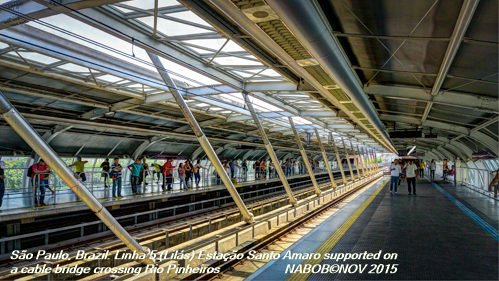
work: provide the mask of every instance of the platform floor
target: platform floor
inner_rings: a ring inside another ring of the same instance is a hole
[[[437,188],[425,179],[417,180],[417,196],[408,195],[406,183],[399,187],[398,195],[389,195],[389,185],[376,184],[363,193],[299,240],[282,253],[280,259],[271,261],[263,266],[246,280],[340,280],[348,279],[363,280],[369,279],[388,280],[498,280],[499,274],[498,262],[499,244],[498,225],[499,203],[477,192],[468,191],[463,187],[454,187],[447,183],[436,182]],[[323,256],[327,253],[378,253],[380,249],[384,253],[397,253],[397,260],[357,260],[336,262],[332,260],[286,260],[282,258],[287,252],[300,253],[320,252]],[[368,265],[363,273],[338,273],[296,274],[286,273],[287,265],[312,264],[331,265],[336,264],[340,265],[359,264]],[[396,273],[385,273],[386,266],[381,274],[369,274],[374,264],[398,264]]]

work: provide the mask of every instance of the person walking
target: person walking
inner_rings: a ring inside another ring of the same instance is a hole
[[[180,163],[178,169],[178,173],[180,181],[180,190],[188,190],[188,188],[186,184],[186,173],[185,175],[186,169],[185,171],[184,164],[182,163]]]
[[[419,163],[419,175],[422,179],[424,176],[424,171],[425,165],[424,160],[421,160]]]
[[[77,156],[76,161],[70,165],[68,166],[70,167],[74,166],[75,168],[75,173],[77,177],[77,178],[81,179],[82,183],[86,181],[86,176],[84,171],[84,167],[87,162],[88,164],[88,161],[82,161],[82,160],[81,156]]]
[[[393,186],[394,185],[395,185],[395,189],[394,190],[396,196],[397,194],[397,189],[398,185],[399,177],[401,173],[401,168],[398,162],[398,160],[394,160],[394,162],[392,162],[389,168],[390,173],[391,177],[390,184],[390,194],[392,194]]]
[[[113,199],[120,198],[122,197],[121,193],[122,185],[122,172],[123,168],[119,162],[119,158],[115,157],[113,163],[110,167],[110,177],[113,183],[112,188],[112,197]]]
[[[173,162],[173,158],[168,158],[164,165],[163,166],[163,172],[162,170],[163,176],[163,183],[162,188],[163,192],[170,191],[172,190],[172,186],[174,182],[173,179],[173,169],[176,167],[172,164]],[[166,188],[165,190],[165,186],[166,184]]]
[[[434,159],[432,159],[430,165],[430,176],[433,181],[435,177],[436,164]]]
[[[201,179],[200,172],[201,169],[204,169],[209,170],[201,165],[201,160],[197,160],[197,162],[194,166],[192,171],[193,171],[195,178],[196,189],[197,188],[199,188],[199,184]]]
[[[404,166],[404,168],[406,172],[408,188],[408,195],[411,195],[411,184],[413,187],[413,194],[416,195],[416,180],[418,177],[418,168],[416,164],[411,160],[410,159],[409,163]]]
[[[101,167],[102,169],[101,177],[103,178],[104,186],[105,188],[109,188],[110,182],[109,184],[109,179],[110,165],[109,160],[107,157],[104,162],[100,165],[100,169]]]
[[[132,192],[133,196],[138,194],[138,188],[140,185],[140,175],[144,170],[144,169],[139,158],[137,158],[134,163],[133,163],[127,167],[131,173],[131,181],[130,179]]]

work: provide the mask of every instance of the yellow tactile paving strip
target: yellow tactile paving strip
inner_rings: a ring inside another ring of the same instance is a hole
[[[266,249],[261,251],[263,254],[272,252],[276,253],[280,253],[284,251],[327,219],[350,202],[356,198],[362,193],[372,186],[374,182],[359,190],[334,207],[329,209],[321,215],[308,222],[300,228],[293,230],[279,241],[277,241]],[[269,259],[261,260],[254,259],[252,260],[246,260],[243,264],[239,264],[234,267],[234,270],[225,272],[219,280],[230,281],[241,281],[248,277],[270,261]],[[386,180],[375,193],[376,195],[386,183]]]

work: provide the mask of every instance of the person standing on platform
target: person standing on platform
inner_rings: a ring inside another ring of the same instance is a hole
[[[247,175],[247,171],[248,169],[246,160],[243,160],[241,167],[242,166],[243,177],[245,177],[245,179]]]
[[[173,162],[173,158],[169,158],[165,163],[163,166],[163,172],[162,170],[163,176],[163,182],[162,189],[164,192],[168,190],[169,191],[173,190],[172,189],[173,181],[173,169],[176,167],[171,163]],[[166,190],[165,187],[165,183],[166,185]]]
[[[5,193],[5,185],[4,181],[6,177],[4,171],[5,167],[5,163],[4,161],[0,161],[0,208],[3,202],[3,198]]]
[[[196,188],[199,188],[199,184],[201,179],[200,172],[201,169],[204,169],[209,170],[201,165],[201,160],[197,160],[197,162],[194,166],[193,168],[193,172],[195,177],[195,180]]]
[[[496,174],[489,185],[488,190],[490,192],[492,192],[492,188],[494,185],[494,197],[498,197],[499,179],[499,168],[497,171],[496,169]],[[1,200],[0,202],[0,207],[1,205]]]
[[[430,164],[430,176],[432,180],[434,180],[436,167],[436,164],[434,159],[433,158]]]
[[[147,181],[147,177],[149,174],[149,165],[147,163],[145,158],[143,158],[142,167],[143,165],[143,170],[140,175],[140,183],[141,185],[143,181],[144,182],[146,187],[148,185]],[[145,187],[144,188],[145,190]]]
[[[255,164],[254,162],[255,176],[255,180],[257,180],[260,176],[260,161],[258,160],[256,160]]]
[[[262,174],[261,178],[263,179],[266,179],[267,173],[267,164],[265,160],[262,160],[261,163],[261,176]]]
[[[237,171],[240,166],[237,164],[236,160],[232,160],[230,163],[230,166],[231,178],[236,178],[237,176]]]
[[[84,167],[87,162],[88,164],[88,161],[82,161],[82,160],[81,156],[77,156],[77,161],[68,166],[70,167],[74,166],[75,168],[75,173],[77,176],[77,178],[80,178],[82,182],[82,183],[86,181],[86,176],[84,171]]]
[[[112,189],[112,197],[113,199],[120,198],[122,197],[121,193],[122,183],[122,170],[123,168],[119,162],[119,158],[115,157],[117,158],[114,158],[114,162],[111,166],[110,177],[111,178],[113,182]]]
[[[192,165],[190,161],[191,160],[187,160],[184,164],[185,176],[185,184],[187,187],[187,189],[191,187],[189,186],[192,186]]]
[[[107,188],[108,188],[110,184],[108,186],[109,181],[109,177],[110,165],[109,160],[107,157],[104,162],[100,165],[100,168],[102,168],[101,178],[102,176],[104,183],[104,187]]]
[[[390,184],[390,194],[392,194],[393,186],[394,184],[395,186],[395,187],[394,191],[397,196],[397,189],[398,185],[399,177],[401,173],[401,168],[398,162],[398,160],[394,160],[396,161],[392,162],[389,168],[390,173],[391,177]]]
[[[398,162],[401,169],[398,183],[399,186],[404,182],[405,178],[405,172],[404,168],[403,159],[400,159],[399,162]]]
[[[408,195],[411,195],[411,183],[413,187],[413,194],[416,195],[416,180],[418,177],[418,168],[416,164],[415,165],[411,159],[408,164],[406,164],[404,168],[406,171],[407,180],[408,188]]]
[[[153,177],[156,176],[157,178],[157,183],[159,183],[161,171],[161,166],[159,164],[155,163],[153,163],[152,166],[154,167],[153,176]]]
[[[55,193],[54,191],[50,189],[49,184],[49,174],[54,174],[46,164],[43,159],[40,159],[38,163],[38,164],[34,165],[33,169],[35,184],[35,193],[37,193],[37,189],[39,189],[41,194],[39,199],[40,206],[45,206],[44,200],[45,196],[45,188],[47,188],[53,192],[51,193]],[[38,203],[38,196],[35,195],[35,205],[39,204]]]
[[[186,184],[186,180],[184,164],[180,163],[178,169],[178,173],[180,181],[180,190],[188,190],[188,188]]]
[[[442,177],[444,181],[447,179],[448,173],[447,159],[444,159],[443,162],[443,172]]]
[[[140,184],[140,175],[144,170],[144,169],[140,161],[141,160],[137,158],[134,163],[128,166],[128,168],[131,173],[131,181],[130,179],[132,192],[133,195],[137,195],[138,191],[138,188]]]

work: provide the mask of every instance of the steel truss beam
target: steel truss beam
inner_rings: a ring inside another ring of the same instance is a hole
[[[463,38],[466,33],[468,26],[472,19],[475,11],[478,4],[479,0],[465,0],[462,5],[461,10],[454,28],[453,33],[445,54],[433,87],[431,91],[432,98],[440,94],[440,90],[456,55],[458,51]],[[431,101],[427,105],[425,110],[421,119],[422,122],[425,122],[428,116],[430,111],[433,104]]]

